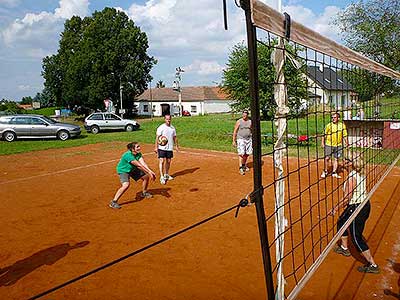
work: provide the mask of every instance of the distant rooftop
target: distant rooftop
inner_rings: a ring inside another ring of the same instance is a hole
[[[202,86],[196,87],[181,87],[182,101],[192,101],[215,100],[231,100],[226,93],[222,91],[222,89],[218,87]],[[172,88],[151,88],[151,101],[178,101],[178,92]],[[148,88],[144,93],[137,97],[137,100],[145,100],[150,101],[150,91]]]
[[[307,66],[307,75],[313,80],[320,86],[324,89],[329,90],[337,90],[352,91],[353,87],[339,74],[335,71],[330,68],[326,67],[322,68],[315,66]]]

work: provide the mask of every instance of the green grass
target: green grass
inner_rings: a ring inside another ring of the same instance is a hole
[[[211,114],[213,115],[173,118],[173,124],[177,129],[179,144],[184,147],[234,152],[235,150],[232,146],[232,133],[236,120],[240,118],[240,114]],[[148,144],[154,144],[156,128],[163,123],[163,118],[159,117],[152,120],[148,119],[140,119],[141,129],[133,132],[102,132],[96,135],[87,132],[82,128],[82,133],[81,137],[68,140],[64,142],[55,139],[47,140],[20,140],[10,143],[4,141],[0,141],[0,155],[5,155],[50,149],[66,148],[84,145],[111,142],[126,142],[137,141]],[[316,139],[316,135],[322,133],[326,124],[330,121],[330,115],[327,111],[326,113],[313,113],[304,118],[292,119],[288,120],[287,125],[287,133],[297,136],[302,135],[307,135],[311,138],[309,143],[305,145],[297,145],[296,139],[288,139],[287,144],[289,145],[288,152],[290,156],[309,157],[307,156],[315,157],[317,151],[320,158],[323,154],[323,150],[320,146],[320,139]],[[276,125],[271,121],[261,121],[261,135],[276,136]],[[271,154],[273,150],[273,145],[271,139],[269,143],[265,143],[266,139],[262,138],[262,153],[267,154]],[[66,119],[62,118],[62,121],[83,125],[72,118]],[[388,155],[384,157],[392,157]]]

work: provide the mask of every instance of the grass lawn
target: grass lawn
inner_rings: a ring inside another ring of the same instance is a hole
[[[172,124],[176,127],[180,146],[184,147],[233,152],[237,150],[232,147],[232,133],[236,120],[242,115],[238,114],[211,114],[213,115],[173,118]],[[10,143],[4,141],[0,141],[0,155],[5,155],[28,152],[39,150],[74,147],[82,145],[116,141],[121,142],[125,142],[138,141],[142,143],[154,144],[156,128],[163,123],[163,118],[159,117],[152,119],[138,119],[141,126],[140,130],[131,132],[115,131],[117,132],[102,132],[96,135],[88,133],[84,130],[82,124],[82,133],[81,137],[64,141],[49,139],[38,140],[34,139],[28,140],[19,140]],[[310,142],[304,145],[299,145],[294,137],[287,139],[287,144],[289,145],[288,152],[290,156],[301,157],[316,157],[316,152],[318,152],[318,157],[323,157],[323,150],[320,146],[320,138],[316,138],[317,135],[322,133],[325,126],[330,120],[330,115],[328,112],[323,114],[319,113],[317,114],[313,113],[303,118],[288,120],[287,128],[287,132],[293,136],[306,135],[311,137]],[[262,140],[263,144],[262,149],[262,153],[268,155],[272,154],[273,149],[272,136],[276,136],[276,128],[274,123],[270,121],[262,121],[261,126]],[[379,157],[384,157],[388,158],[388,162],[393,159],[393,150],[374,150],[379,152]],[[70,120],[62,120],[72,123],[78,123],[71,118]],[[269,143],[266,143],[264,136],[268,137]]]

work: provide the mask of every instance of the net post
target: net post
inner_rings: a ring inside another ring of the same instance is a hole
[[[250,90],[250,96],[251,98],[250,105],[252,120],[252,137],[253,147],[254,179],[253,177],[254,192],[251,201],[255,202],[262,253],[264,271],[267,294],[267,300],[274,300],[275,297],[271,262],[265,214],[263,200],[262,171],[261,135],[259,101],[259,95],[258,91],[259,87],[257,60],[257,51],[256,28],[252,23],[251,17],[250,0],[241,0],[240,2],[241,6],[245,12],[248,48],[249,68]]]

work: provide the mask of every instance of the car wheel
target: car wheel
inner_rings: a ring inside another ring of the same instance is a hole
[[[60,130],[57,134],[58,139],[62,140],[63,141],[67,140],[69,137],[69,135],[68,131],[62,130]]]
[[[134,130],[134,126],[132,124],[128,124],[125,128],[126,131],[129,132],[130,132]]]
[[[8,141],[6,142],[11,142],[15,140],[17,137],[15,133],[11,131],[8,131],[4,133],[3,136],[4,140]]]
[[[95,125],[93,126],[91,126],[90,130],[92,134],[97,134],[99,131],[99,127]]]

